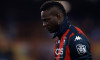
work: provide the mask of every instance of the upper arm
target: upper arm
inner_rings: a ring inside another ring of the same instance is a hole
[[[91,58],[90,45],[88,41],[88,40],[84,35],[80,34],[80,35],[75,36],[77,35],[75,35],[70,38],[69,43],[69,47],[70,51],[71,55],[70,53],[72,59],[70,60],[91,60],[92,56]]]

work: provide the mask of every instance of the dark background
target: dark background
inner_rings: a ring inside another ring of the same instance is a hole
[[[56,39],[51,39],[53,35],[49,33],[44,29],[42,25],[41,14],[40,7],[43,2],[44,2],[48,0],[0,0],[0,50],[0,59],[21,60],[53,60],[53,50],[55,43]],[[71,9],[69,13],[68,14],[69,19],[72,24],[77,26],[82,29],[85,34],[89,37],[92,48],[93,60],[100,60],[100,26],[100,0],[65,0],[70,3],[71,7]]]

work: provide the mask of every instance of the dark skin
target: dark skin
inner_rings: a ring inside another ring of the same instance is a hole
[[[42,11],[41,12],[41,18],[43,21],[43,27],[45,28],[51,33],[57,32],[62,23],[64,19],[64,16],[61,12],[58,7],[53,7],[48,10]]]

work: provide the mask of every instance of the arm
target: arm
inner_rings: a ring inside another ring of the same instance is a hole
[[[90,49],[90,45],[88,41],[88,40],[84,35],[80,34],[80,35],[75,36],[77,35],[75,35],[70,38],[69,43],[69,47],[71,55],[71,60],[92,60],[91,52]]]

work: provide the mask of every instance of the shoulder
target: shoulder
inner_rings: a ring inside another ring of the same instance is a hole
[[[81,60],[84,59],[82,58],[87,59],[91,57],[90,46],[89,42],[87,38],[83,32],[82,31],[82,30],[77,27],[73,27],[71,28],[72,34],[70,34],[69,44],[70,54],[71,52],[71,57],[74,57],[75,59],[78,58],[76,59]]]
[[[76,34],[81,34],[85,35],[81,29],[76,26],[72,26],[71,25],[70,30],[72,30],[72,32],[74,32]]]
[[[72,43],[75,44],[79,44],[77,43],[84,44],[88,44],[89,42],[86,36],[82,34],[76,34],[71,37],[70,38],[69,43],[72,44]]]
[[[85,42],[85,43],[88,42],[88,39],[87,36],[82,32],[82,30],[75,26],[73,26],[70,29],[72,31],[72,34],[70,34],[70,38],[69,39],[71,43],[77,43],[78,42],[84,43]],[[72,35],[73,34],[73,35]]]
[[[90,48],[90,44],[87,37],[82,31],[82,30],[77,27],[73,27],[72,30],[73,36],[70,37],[69,42],[69,46],[75,48],[78,46],[87,46],[85,47]]]

